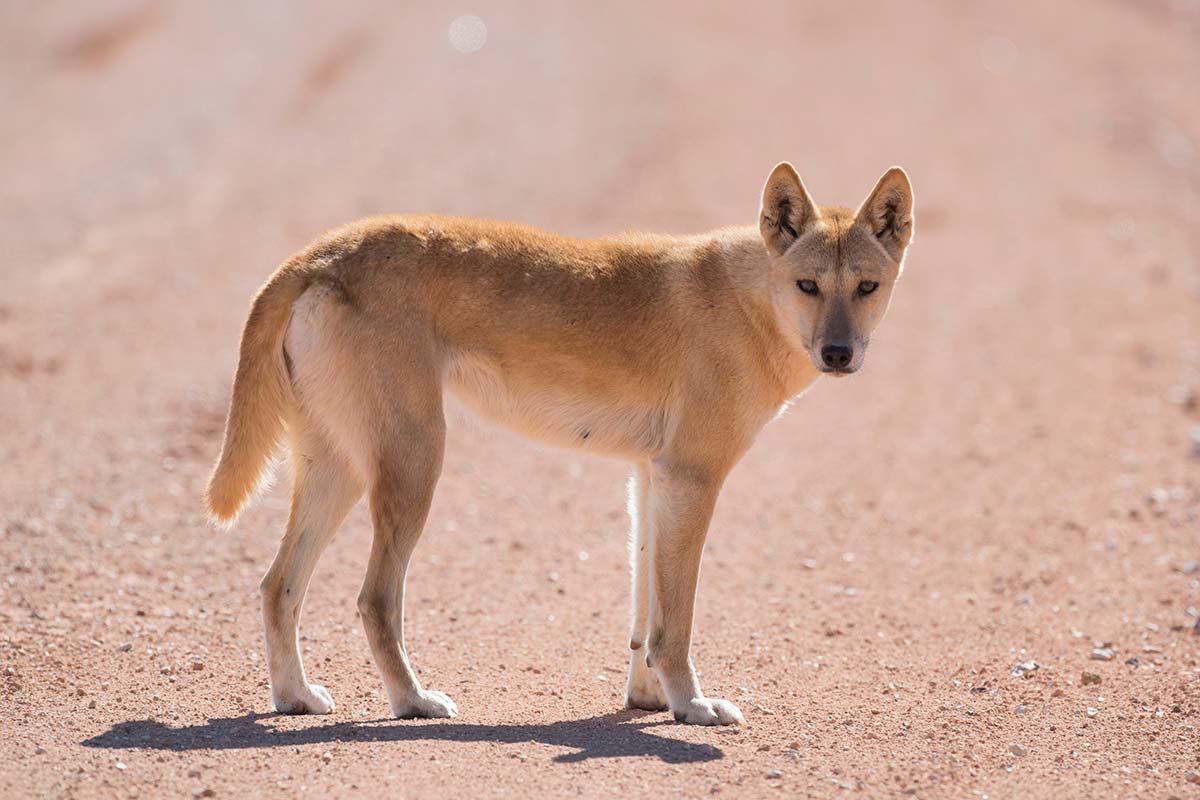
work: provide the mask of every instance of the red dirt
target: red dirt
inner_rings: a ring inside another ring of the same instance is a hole
[[[695,4],[475,4],[489,41],[472,55],[451,49],[446,32],[457,11],[400,11],[400,5],[251,4],[233,20],[226,4],[28,4],[2,11],[0,246],[5,254],[0,302],[0,567],[1,796],[365,796],[764,795],[1083,798],[1196,796],[1200,710],[1200,409],[1200,10],[1194,2],[1058,2],[984,7],[947,1],[919,4],[750,4],[720,14]],[[819,202],[855,204],[890,163],[907,167],[917,192],[917,234],[904,277],[861,376],[822,383],[768,430],[730,479],[717,511],[702,577],[694,655],[708,693],[738,701],[751,727],[719,730],[675,726],[668,715],[620,711],[627,642],[623,465],[537,447],[500,432],[455,425],[434,509],[410,580],[409,643],[425,684],[450,693],[462,711],[455,721],[390,721],[354,606],[370,535],[360,508],[318,569],[303,626],[308,670],[339,702],[333,717],[280,717],[269,709],[256,588],[283,524],[287,477],[230,533],[207,528],[198,499],[219,438],[239,328],[252,292],[278,262],[329,226],[372,212],[424,210],[516,219],[582,236],[636,227],[687,232],[753,219],[764,175],[782,157],[794,161]],[[1029,659],[1040,668],[1023,678],[1010,671]],[[1112,661],[1090,658],[1110,642]]]

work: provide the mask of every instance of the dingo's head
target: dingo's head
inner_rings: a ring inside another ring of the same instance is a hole
[[[817,208],[792,165],[784,161],[771,172],[763,192],[759,226],[771,260],[772,299],[789,335],[795,334],[818,370],[831,375],[846,375],[861,368],[872,331],[885,314],[913,231],[913,198],[908,176],[899,166],[887,170],[857,212],[835,207]]]

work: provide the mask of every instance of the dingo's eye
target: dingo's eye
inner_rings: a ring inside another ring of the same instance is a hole
[[[818,289],[817,285],[814,281],[805,279],[797,281],[797,287],[803,292],[807,294],[814,295],[818,293]]]
[[[858,291],[860,295],[868,295],[874,292],[878,288],[879,284],[878,282],[870,281],[863,281],[859,283]]]

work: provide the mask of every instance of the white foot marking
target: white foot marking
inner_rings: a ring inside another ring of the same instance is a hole
[[[329,692],[322,686],[314,684],[301,684],[297,689],[273,691],[273,704],[277,711],[288,714],[329,714],[336,708],[334,702]]]
[[[625,701],[626,708],[654,711],[666,710],[669,706],[658,677],[652,669],[646,666],[643,649],[632,651]]]
[[[451,718],[457,716],[458,710],[456,704],[445,694],[439,691],[427,690],[420,690],[417,694],[409,698],[402,705],[393,705],[392,709],[393,715],[397,718],[407,719],[414,718]]]
[[[690,701],[687,708],[674,714],[676,721],[687,724],[710,725],[727,725],[732,724],[745,725],[745,720],[738,707],[728,701],[720,699],[697,698]]]

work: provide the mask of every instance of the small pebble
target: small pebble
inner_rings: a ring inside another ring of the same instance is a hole
[[[781,770],[774,769],[766,772],[766,777],[769,779],[781,779],[784,774]]]
[[[1200,772],[1191,772],[1186,776],[1186,780],[1190,783],[1196,784],[1200,784]]]
[[[43,747],[39,746],[37,748],[36,746],[35,751],[34,750],[35,755],[40,755],[45,753],[46,751]]]
[[[205,666],[204,662],[198,660],[192,662],[192,670],[197,671],[203,670]]]
[[[206,787],[204,788],[197,788],[192,791],[192,795],[195,797],[211,797],[215,796],[215,791],[210,788]]]
[[[1036,661],[1030,660],[1028,661],[1019,663],[1012,667],[1010,671],[1013,676],[1020,677],[1031,677],[1033,672],[1036,672],[1040,667]]]
[[[1010,752],[1014,755],[1020,757],[1026,755],[1027,751],[1026,748],[1019,744],[1013,744],[1010,748]]]
[[[1027,709],[1024,705],[1019,705],[1014,708],[1014,713],[1018,714],[1022,714],[1026,713]]]
[[[1081,679],[1083,685],[1095,684],[1099,685],[1102,681],[1100,674],[1084,671]]]
[[[1089,718],[1094,717],[1099,713],[1097,709],[1093,707],[1089,707],[1086,709],[1086,713]]]
[[[132,648],[132,644],[127,642],[119,646],[118,649],[119,652],[129,652]]]
[[[1181,385],[1173,388],[1170,393],[1170,399],[1172,403],[1187,411],[1195,410],[1200,404],[1200,396],[1195,389],[1185,385]]]
[[[127,769],[127,765],[120,761],[115,762],[115,768],[122,771]]]
[[[322,761],[327,764],[331,762],[333,759],[332,753],[329,751],[325,751],[321,757]]]
[[[1114,655],[1113,649],[1108,647],[1100,647],[1092,650],[1091,655],[1091,659],[1096,660],[1109,661],[1113,659]]]

